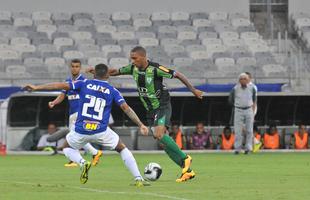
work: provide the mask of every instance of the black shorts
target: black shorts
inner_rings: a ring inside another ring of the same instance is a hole
[[[151,111],[147,111],[147,118],[148,126],[154,127],[157,126],[164,126],[168,127],[170,126],[170,122],[172,111],[171,105],[170,103]]]

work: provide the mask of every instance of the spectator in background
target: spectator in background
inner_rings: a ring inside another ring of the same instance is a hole
[[[205,132],[204,123],[202,122],[198,122],[196,125],[196,129],[191,136],[191,142],[190,140],[191,149],[197,149],[195,150],[202,149],[213,149],[213,143],[212,139],[211,134],[206,131]]]
[[[262,139],[257,126],[255,124],[253,127],[253,137],[254,135],[253,140],[254,138],[253,143],[253,151],[254,153],[259,151],[262,146],[262,141],[261,141]]]
[[[42,135],[37,145],[37,150],[42,151],[42,150],[46,151],[61,150],[61,148],[63,145],[65,141],[65,139],[64,138],[59,140],[55,142],[49,142],[48,143],[47,138],[53,134],[57,131],[56,125],[53,123],[49,123],[47,129],[47,134]]]
[[[235,136],[230,127],[228,126],[226,126],[223,130],[223,132],[220,136],[219,134],[217,145],[218,143],[218,149],[227,150],[232,150],[234,147]]]
[[[263,145],[264,149],[279,149],[280,147],[280,136],[277,129],[276,125],[270,125],[269,128],[268,132],[265,133],[263,137]]]
[[[173,138],[176,143],[179,147],[181,149],[186,149],[186,139],[182,132],[180,128],[180,124],[177,122],[172,122],[171,131],[169,132],[169,136]]]
[[[308,133],[307,133],[305,125],[301,124],[298,126],[298,130],[292,135],[290,140],[291,148],[296,149],[308,149],[309,147]]]

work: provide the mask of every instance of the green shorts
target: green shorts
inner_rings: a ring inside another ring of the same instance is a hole
[[[170,126],[170,122],[172,111],[171,104],[167,104],[167,105],[159,107],[160,108],[151,111],[147,111],[147,118],[148,126],[152,127],[159,126],[164,126],[168,127]]]

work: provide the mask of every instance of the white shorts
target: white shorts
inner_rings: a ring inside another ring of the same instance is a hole
[[[69,127],[70,131],[72,129],[74,129],[74,127],[78,114],[78,112],[76,112],[72,114],[69,116]]]
[[[72,130],[67,134],[66,139],[69,145],[74,149],[78,150],[82,148],[88,143],[96,143],[101,145],[109,149],[114,150],[116,147],[119,141],[119,136],[112,130],[108,127],[106,131],[104,132],[99,133],[91,135],[80,134]]]

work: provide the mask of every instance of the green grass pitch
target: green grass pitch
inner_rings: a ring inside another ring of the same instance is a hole
[[[132,177],[125,167],[119,155],[113,154],[104,155],[99,165],[91,168],[88,182],[84,185],[80,184],[79,179],[80,172],[78,168],[66,169],[63,165],[67,161],[63,155],[49,156],[10,156],[0,157],[0,200],[74,200],[79,199],[94,200],[98,199],[103,200],[149,200],[172,199],[179,200],[183,199],[194,200],[272,200],[305,200],[310,199],[310,153],[261,153],[249,155],[236,155],[225,153],[223,154],[192,154],[193,160],[193,167],[197,175],[195,179],[185,183],[176,183],[175,180],[180,171],[165,154],[135,154],[141,172],[148,162],[157,162],[163,167],[163,176],[157,181],[152,183],[151,187],[137,188],[129,185],[132,181]]]

